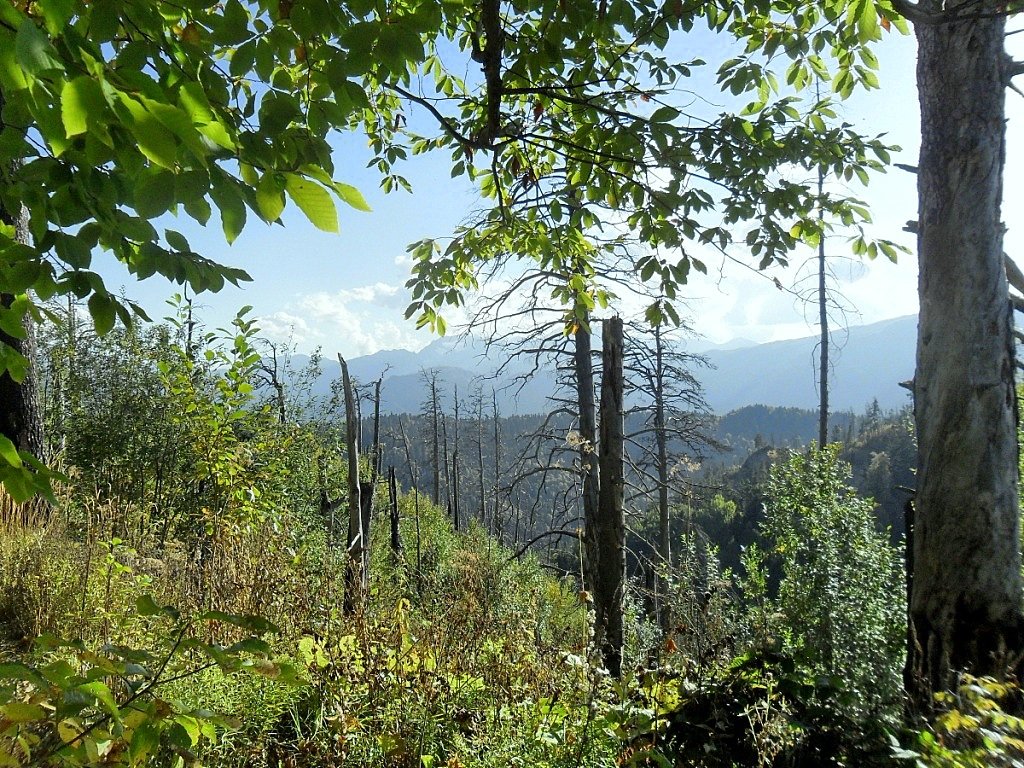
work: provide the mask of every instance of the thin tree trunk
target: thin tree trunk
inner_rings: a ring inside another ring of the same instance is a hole
[[[375,383],[374,396],[373,431],[373,478],[375,483],[382,469],[383,461],[383,449],[380,439],[380,416],[381,388],[384,377],[380,377]]]
[[[623,327],[621,318],[616,317],[604,321],[602,331],[602,369],[600,439],[599,445],[600,479],[599,500],[596,518],[586,528],[595,613],[595,645],[611,675],[617,678],[621,673],[623,638],[623,604],[625,577],[624,466],[623,461],[624,426],[623,419]]]
[[[1017,426],[1011,313],[1003,261],[1001,207],[1005,128],[1005,25],[996,2],[926,0],[924,10],[952,12],[964,5],[967,13],[993,16],[956,23],[916,24],[919,45],[918,80],[923,135],[918,176],[919,206],[920,312],[915,397],[918,462],[911,613],[915,638],[910,650],[915,660],[918,703],[929,704],[929,691],[947,688],[955,668],[981,674],[1002,672],[1009,654],[1020,650],[1024,633],[1019,543]]]
[[[502,511],[499,498],[500,456],[500,420],[496,392],[492,386],[492,408],[494,452],[494,476],[492,510],[492,518],[494,529],[494,534],[498,540],[502,541],[503,526]]]
[[[343,612],[350,615],[355,612],[360,600],[365,571],[364,556],[365,547],[359,471],[358,439],[359,431],[358,414],[355,404],[355,398],[347,364],[339,353],[338,358],[341,369],[346,410],[346,437],[348,460],[348,513],[349,519]]]
[[[458,530],[457,521],[454,517],[453,512],[452,485],[452,476],[449,458],[447,427],[447,417],[442,413],[441,420],[441,425],[443,452],[443,462],[444,470],[443,474],[445,485],[445,499],[446,509],[450,520],[452,520],[454,529]]]
[[[671,612],[668,599],[668,583],[667,576],[672,564],[671,525],[669,499],[669,476],[668,441],[666,420],[664,350],[661,327],[657,325],[654,329],[655,351],[654,392],[655,404],[655,433],[658,488],[659,528],[659,551],[662,573],[657,583],[659,595],[658,606],[658,613],[660,625],[663,635],[667,636],[671,632],[672,624]]]
[[[486,517],[485,467],[483,445],[483,396],[482,391],[478,390],[479,394],[477,417],[477,444],[479,499],[479,510],[480,522],[484,529],[488,531],[488,525]]]
[[[819,447],[824,447],[828,441],[829,399],[828,381],[829,367],[829,329],[827,308],[825,240],[823,227],[824,217],[824,210],[819,203],[819,224],[823,226],[819,236],[818,253],[818,293],[820,336],[820,354],[819,377],[820,398],[819,415]],[[818,168],[818,197],[822,198],[824,183],[824,169]]]
[[[587,530],[597,521],[599,490],[599,471],[597,451],[597,433],[591,337],[590,329],[581,325],[575,332],[574,371],[576,381],[580,439],[579,449],[582,480],[582,495],[584,523]],[[593,589],[599,565],[592,556],[585,575],[586,589]]]
[[[433,493],[432,500],[435,506],[439,506],[440,498],[440,455],[439,408],[437,386],[437,375],[435,370],[430,382],[431,411],[433,426]]]
[[[454,386],[454,440],[451,471],[452,481],[452,488],[451,492],[453,523],[455,531],[459,531],[461,523],[459,484],[459,421],[460,415],[459,411],[458,388]]]
[[[401,561],[402,553],[402,546],[400,532],[400,524],[397,483],[396,474],[394,466],[389,466],[388,471],[389,504],[390,518],[390,535],[391,549],[396,561]]]

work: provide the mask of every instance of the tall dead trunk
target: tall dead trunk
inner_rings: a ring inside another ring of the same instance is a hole
[[[595,612],[594,641],[611,676],[618,677],[621,672],[623,640],[623,604],[625,577],[624,468],[623,459],[624,430],[623,391],[623,329],[621,317],[602,321],[602,369],[600,439],[599,444],[600,484],[597,514],[587,525],[585,538]]]
[[[441,414],[441,436],[443,448],[443,476],[445,484],[445,505],[449,518],[452,519],[454,529],[458,531],[457,524],[458,520],[454,518],[453,513],[452,484],[452,474],[448,446],[447,421],[446,415]]]
[[[383,375],[376,380],[374,387],[373,435],[373,480],[376,481],[382,469],[383,463],[383,448],[380,439],[380,417],[381,389],[383,381]]]
[[[440,499],[440,477],[441,473],[440,456],[439,404],[438,385],[438,371],[431,371],[427,374],[428,378],[432,424],[432,456],[433,482],[432,501],[435,506],[439,505]]]
[[[582,481],[582,498],[584,523],[587,530],[597,520],[599,491],[599,470],[597,452],[597,431],[591,333],[589,327],[580,325],[575,332],[574,364],[580,437],[579,447]],[[591,558],[591,563],[584,575],[587,588],[592,590],[598,564]]]
[[[454,413],[454,441],[452,457],[451,478],[451,489],[453,524],[456,531],[460,530],[461,521],[460,506],[460,496],[459,483],[460,479],[459,466],[459,431],[460,409],[457,386],[455,386],[453,399]]]
[[[492,413],[494,469],[493,497],[492,502],[492,517],[494,534],[500,542],[503,537],[503,510],[500,503],[499,496],[500,459],[501,452],[500,433],[500,417],[495,388],[492,387]]]
[[[355,398],[347,363],[339,353],[338,358],[341,369],[346,412],[346,439],[348,459],[348,519],[347,556],[343,610],[344,614],[351,614],[355,612],[360,600],[365,579],[365,532],[363,528],[363,513],[361,501],[361,488],[359,480],[359,457],[358,452],[359,418],[355,403]]]
[[[486,515],[485,464],[484,460],[483,439],[483,392],[477,389],[477,412],[476,416],[477,424],[477,446],[479,501],[478,510],[480,523],[485,530],[489,530]]]
[[[983,674],[1002,671],[1009,653],[1019,651],[1024,637],[1019,544],[1018,457],[1011,314],[1003,262],[1001,207],[1005,133],[1004,110],[1007,58],[1004,52],[1005,22],[998,2],[925,0],[919,6],[929,13],[955,13],[960,6],[973,19],[954,23],[916,23],[919,57],[917,72],[921,112],[922,138],[918,178],[919,206],[920,312],[915,397],[918,464],[911,613],[915,638],[912,648],[921,703],[929,702],[928,691],[947,687],[955,668]]]
[[[390,512],[390,540],[392,552],[396,561],[401,561],[402,557],[402,546],[400,532],[400,521],[398,499],[397,481],[395,468],[392,464],[388,469],[389,510]]]
[[[819,447],[824,447],[828,441],[829,399],[828,379],[829,369],[829,328],[827,306],[826,263],[824,227],[824,210],[819,204],[819,214],[818,218],[821,229],[818,246],[818,300],[820,333],[819,388],[820,399],[819,408]],[[824,169],[818,168],[818,197],[822,198],[824,187]]]
[[[670,505],[669,504],[669,466],[666,415],[664,343],[661,326],[655,326],[654,331],[655,350],[654,371],[654,388],[656,463],[658,488],[659,532],[658,548],[661,562],[662,574],[658,581],[658,613],[660,626],[663,634],[669,635],[672,625],[671,610],[667,599],[668,581],[666,577],[672,562]]]

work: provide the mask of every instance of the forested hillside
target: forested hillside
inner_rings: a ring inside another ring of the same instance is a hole
[[[496,418],[486,401],[462,406],[457,431],[452,407],[442,408],[437,493],[434,484],[432,413],[362,419],[363,470],[380,454],[383,471],[373,494],[367,592],[344,610],[347,528],[343,407],[306,386],[277,390],[256,328],[240,316],[230,333],[207,333],[185,305],[174,325],[96,336],[71,315],[62,330],[41,337],[42,401],[51,453],[70,477],[58,486],[58,508],[38,504],[8,522],[0,558],[5,649],[22,655],[39,635],[74,630],[82,645],[38,644],[50,682],[8,721],[8,735],[27,738],[44,760],[82,761],[124,738],[134,756],[160,765],[182,750],[214,766],[249,763],[317,765],[340,758],[362,764],[403,764],[414,756],[488,764],[506,751],[548,764],[604,763],[639,754],[688,754],[690,749],[721,751],[730,765],[765,753],[761,735],[737,726],[745,707],[779,707],[771,722],[790,732],[779,753],[805,761],[854,750],[865,760],[883,760],[886,749],[874,729],[890,730],[897,721],[903,483],[912,482],[913,445],[906,414],[872,411],[843,419],[844,448],[805,452],[815,424],[814,413],[758,406],[723,418],[693,414],[704,438],[677,446],[669,536],[675,544],[671,572],[659,565],[657,491],[644,477],[641,451],[632,457],[627,496],[628,630],[623,651],[629,686],[617,693],[586,660],[588,596],[578,590],[581,525],[572,488],[573,424],[542,416]],[[51,706],[75,724],[90,711],[63,699],[87,680],[97,696],[144,690],[147,703],[134,728],[118,703],[122,726],[98,711],[94,732],[75,749],[58,752],[32,724]],[[820,519],[806,547],[847,540],[855,549],[820,562],[781,555],[792,493],[822,493],[819,482],[836,484],[835,517]],[[819,621],[859,621],[828,642],[865,642],[872,632],[890,637],[891,656],[849,646],[842,661],[825,661],[821,636],[778,646],[775,633],[806,632],[807,610]],[[818,594],[794,603],[788,592],[810,578],[825,578],[832,568],[869,568],[876,578],[824,610]],[[680,665],[699,693],[649,675],[655,664]],[[877,507],[840,490],[851,477],[862,494],[877,496]],[[820,668],[835,677],[824,689],[803,677]],[[700,740],[681,725],[705,717]],[[796,686],[762,698],[762,684]],[[394,466],[397,495],[389,499],[386,478]],[[627,432],[639,430],[640,414],[627,419]]]
[[[0,0],[0,767],[476,768],[902,766],[953,768],[1024,765],[1024,566],[1021,555],[1021,419],[1015,315],[1024,312],[1024,275],[1013,260],[1017,175],[1003,173],[1017,146],[1006,91],[1019,93],[1022,0],[596,0]],[[813,317],[815,338],[695,354],[691,321],[776,339],[798,309]],[[866,266],[839,279],[846,257],[867,264],[916,259],[917,305]],[[240,261],[265,278],[251,303],[211,321],[204,297],[254,281]],[[488,352],[435,340],[420,357],[391,348],[417,331],[442,336],[461,324]],[[880,322],[851,330],[844,355],[837,321],[851,310],[840,288],[855,290]],[[902,162],[881,118],[911,124],[916,163]],[[917,68],[883,67],[888,45],[913,32]],[[883,88],[912,69],[919,114]],[[170,285],[169,316],[155,323],[152,295]],[[349,263],[338,269],[328,234],[347,238]],[[917,212],[903,211],[914,178]],[[391,313],[370,319],[356,305]]]

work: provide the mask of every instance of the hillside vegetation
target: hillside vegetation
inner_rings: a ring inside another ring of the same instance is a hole
[[[658,571],[651,544],[657,520],[639,499],[631,506],[623,676],[610,678],[590,648],[590,596],[579,588],[580,546],[572,529],[529,550],[525,526],[487,521],[467,507],[460,532],[423,491],[401,490],[392,508],[384,485],[376,491],[368,585],[346,613],[343,517],[335,503],[346,483],[340,423],[296,391],[284,423],[262,383],[255,328],[240,315],[230,333],[189,335],[189,323],[93,338],[54,335],[46,346],[48,427],[63,474],[57,506],[5,504],[0,546],[0,696],[0,762],[11,765],[405,766],[758,765],[982,765],[1013,748],[1022,726],[998,708],[1014,689],[970,680],[935,725],[915,733],[901,725],[904,603],[900,540],[870,501],[857,496],[838,446],[796,452],[759,446],[741,465],[696,476],[673,517],[674,558],[670,569]],[[911,445],[904,418],[868,413],[844,454],[858,467],[859,481],[890,493]]]

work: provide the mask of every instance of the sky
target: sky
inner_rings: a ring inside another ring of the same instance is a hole
[[[283,217],[284,226],[267,226],[250,213],[248,226],[231,246],[225,244],[215,216],[204,230],[186,217],[165,223],[185,233],[195,251],[220,262],[245,269],[254,281],[195,298],[201,317],[209,327],[224,327],[242,305],[251,305],[266,338],[293,343],[299,353],[321,347],[329,358],[340,352],[349,359],[384,349],[418,350],[437,338],[403,317],[410,296],[404,287],[411,265],[405,247],[423,237],[444,237],[481,204],[467,180],[451,180],[447,152],[413,156],[399,171],[411,181],[414,192],[381,193],[376,172],[365,168],[370,155],[363,138],[354,134],[340,138],[335,148],[336,179],[359,186],[373,210],[369,214],[339,205],[340,235],[318,232],[290,205]],[[806,300],[815,285],[813,252],[795,253],[790,267],[756,271],[756,261],[735,253],[733,260],[707,254],[708,276],[694,274],[685,290],[685,316],[704,344],[723,344],[738,340],[764,342],[815,334],[816,308]],[[914,75],[916,51],[913,36],[902,37],[893,31],[877,48],[881,89],[856,94],[843,107],[842,117],[866,135],[885,133],[885,141],[903,148],[892,156],[895,162],[917,165],[919,123]],[[849,244],[838,238],[828,243],[837,297],[833,315],[835,326],[866,324],[917,312],[917,270],[914,254],[903,255],[895,265],[882,256],[872,262],[849,256]],[[915,239],[901,228],[916,216],[916,180],[912,174],[892,167],[885,175],[874,174],[867,189],[855,183],[850,191],[867,201],[873,213],[872,233],[912,247]],[[1012,91],[1007,93],[1008,142],[1003,211],[1009,226],[1005,249],[1024,263],[1024,224],[1017,225],[1015,214],[1024,208],[1024,98]],[[99,269],[110,287],[141,303],[155,320],[171,312],[164,302],[181,288],[157,276],[139,283],[108,258]],[[694,41],[698,53],[709,62],[708,75],[730,54],[728,43],[705,34]],[[1024,35],[1011,37],[1016,58],[1024,58]],[[460,312],[445,315],[457,326]]]

